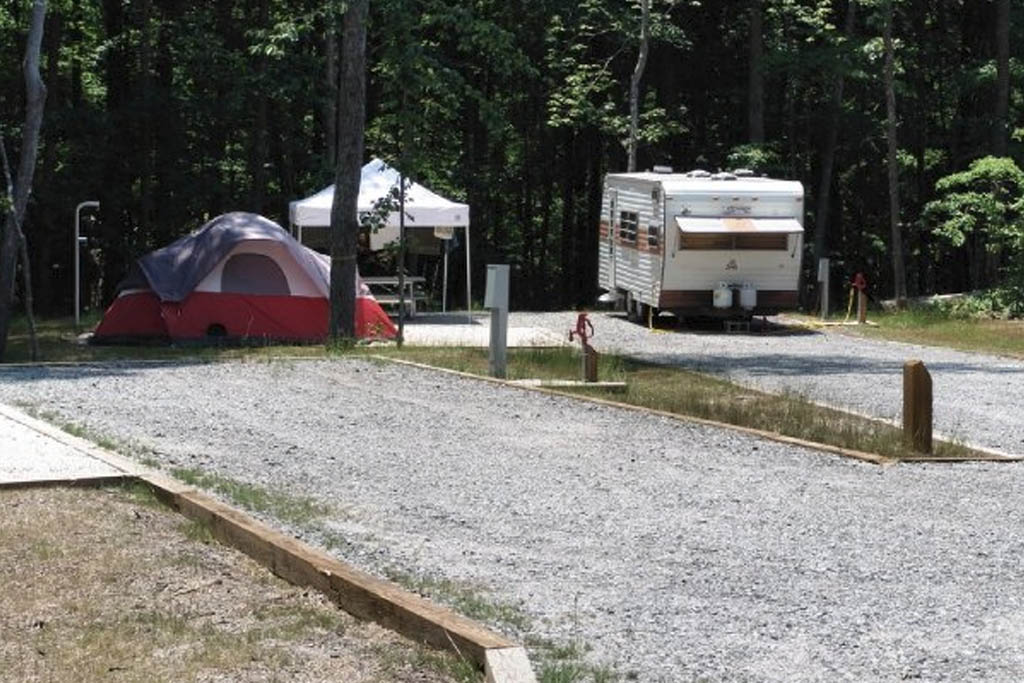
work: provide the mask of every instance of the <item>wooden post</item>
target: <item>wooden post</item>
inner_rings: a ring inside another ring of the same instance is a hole
[[[857,289],[858,305],[858,324],[866,324],[866,312],[867,298],[863,289]]]
[[[598,354],[595,349],[588,344],[584,344],[583,351],[583,378],[585,382],[598,382],[597,364]]]
[[[930,374],[921,360],[910,360],[904,363],[903,374],[903,424],[905,444],[918,453],[932,454],[932,431],[933,403],[932,382]]]

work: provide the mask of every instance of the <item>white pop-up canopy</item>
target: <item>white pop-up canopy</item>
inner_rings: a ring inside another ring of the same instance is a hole
[[[405,229],[438,228],[464,228],[466,251],[467,312],[471,309],[469,218],[469,205],[451,201],[414,182],[405,181]],[[361,214],[373,211],[379,202],[400,186],[400,171],[375,158],[362,167],[357,209]],[[289,204],[290,223],[297,228],[297,241],[302,242],[303,227],[329,227],[335,189],[333,184],[311,196]],[[398,239],[400,219],[398,211],[389,213],[386,224],[370,236],[370,249],[378,250]],[[445,249],[445,291],[447,288],[447,249]],[[435,234],[442,235],[446,232],[436,230]]]

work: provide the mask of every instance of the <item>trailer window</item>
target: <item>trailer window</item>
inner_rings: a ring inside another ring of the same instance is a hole
[[[634,212],[621,211],[620,216],[620,220],[619,235],[622,242],[636,243],[638,224],[638,214]]]
[[[659,226],[655,225],[649,225],[647,229],[647,240],[648,246],[656,249],[659,246],[660,230]]]
[[[683,232],[681,236],[681,249],[698,250],[770,250],[785,251],[788,247],[788,235],[784,233],[695,233]]]
[[[681,234],[681,243],[680,248],[686,250],[729,250],[733,249],[733,236],[727,233],[689,233],[685,232]]]
[[[747,234],[736,234],[736,249],[749,250],[774,250],[785,251],[788,247],[788,235],[784,233],[747,233]]]

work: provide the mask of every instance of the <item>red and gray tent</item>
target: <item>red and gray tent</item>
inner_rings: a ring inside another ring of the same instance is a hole
[[[138,259],[129,276],[118,286],[118,294],[94,332],[94,342],[153,339],[186,340],[219,336],[236,339],[269,339],[285,341],[321,341],[327,336],[330,259],[298,243],[288,232],[275,223],[256,214],[237,212],[218,216],[193,233]],[[397,329],[360,281],[357,285],[356,330],[359,338],[394,338]]]

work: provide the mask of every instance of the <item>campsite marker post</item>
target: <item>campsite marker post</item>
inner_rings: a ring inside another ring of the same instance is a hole
[[[933,397],[931,376],[924,363],[919,360],[907,360],[903,368],[903,420],[904,440],[907,446],[920,453],[932,454]]]
[[[100,206],[99,201],[85,201],[78,204],[75,211],[74,256],[74,296],[75,318],[75,327],[76,332],[80,326],[80,247],[85,238],[81,237],[80,232],[80,213],[83,208],[94,208],[98,210]]]
[[[507,326],[508,322],[509,277],[510,267],[504,264],[500,265],[488,264],[484,306],[491,311],[489,366],[491,376],[502,378],[506,377]]]

